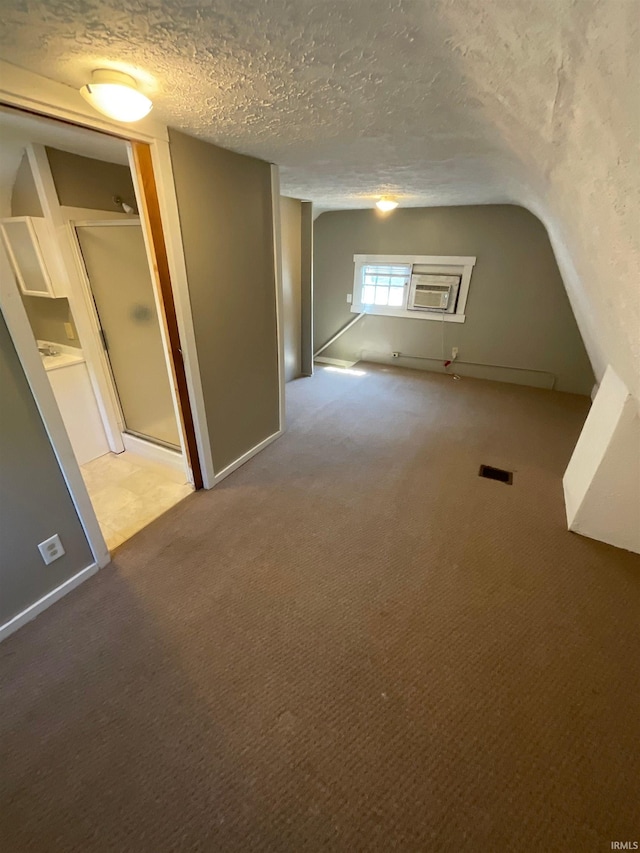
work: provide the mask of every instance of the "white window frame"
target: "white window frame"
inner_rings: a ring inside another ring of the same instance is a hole
[[[465,312],[473,267],[477,257],[466,256],[381,255],[356,254],[354,258],[354,282],[352,296],[351,312],[359,314],[364,313],[375,315],[444,322],[464,323],[466,318]],[[407,308],[407,301],[410,289],[410,282],[406,285],[403,306],[397,308],[386,306],[366,305],[362,303],[361,295],[362,289],[363,267],[370,264],[381,265],[387,264],[412,266],[414,265],[434,267],[433,272],[457,275],[461,277],[456,309],[453,314],[440,311],[416,311]]]

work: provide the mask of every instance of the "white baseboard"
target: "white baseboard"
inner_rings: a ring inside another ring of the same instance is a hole
[[[126,451],[133,453],[138,456],[170,467],[181,473],[185,473],[185,463],[183,455],[179,450],[171,450],[171,449],[123,432],[122,437],[123,443]]]
[[[284,433],[284,430],[280,430],[265,439],[225,468],[219,473],[215,475],[213,486],[228,476],[260,452]]]
[[[345,368],[350,368],[357,364],[357,361],[350,361],[325,357],[318,357],[314,358],[314,363],[326,364],[340,367]]]
[[[85,568],[18,614],[0,627],[0,643],[16,631],[86,580],[98,571],[97,563],[93,563]]]

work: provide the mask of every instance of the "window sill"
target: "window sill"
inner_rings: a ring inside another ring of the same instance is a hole
[[[464,323],[466,318],[465,314],[445,314],[438,312],[427,312],[413,311],[399,308],[395,309],[384,306],[364,306],[352,304],[350,308],[351,313],[359,314],[364,313],[371,315],[392,317],[417,320],[426,320],[440,322]]]

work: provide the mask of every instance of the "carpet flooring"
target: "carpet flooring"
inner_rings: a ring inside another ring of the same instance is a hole
[[[211,492],[193,494],[118,549],[112,564],[0,645],[0,849],[4,852],[90,853],[94,851],[533,851],[606,851],[613,841],[640,840],[640,557],[566,531],[560,480],[588,409],[588,400],[573,395],[364,364],[354,374],[326,370],[288,385],[288,433]],[[477,477],[481,462],[514,471],[513,486]]]

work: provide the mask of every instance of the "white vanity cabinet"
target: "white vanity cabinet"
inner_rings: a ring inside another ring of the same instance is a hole
[[[44,356],[43,363],[52,388],[77,461],[81,465],[109,452],[109,446],[85,361],[80,351],[74,353],[68,348],[64,348],[64,352],[54,356]]]
[[[43,218],[26,216],[0,219],[0,231],[7,254],[20,289],[24,295],[52,298],[67,296],[54,237],[49,229],[47,221]]]

